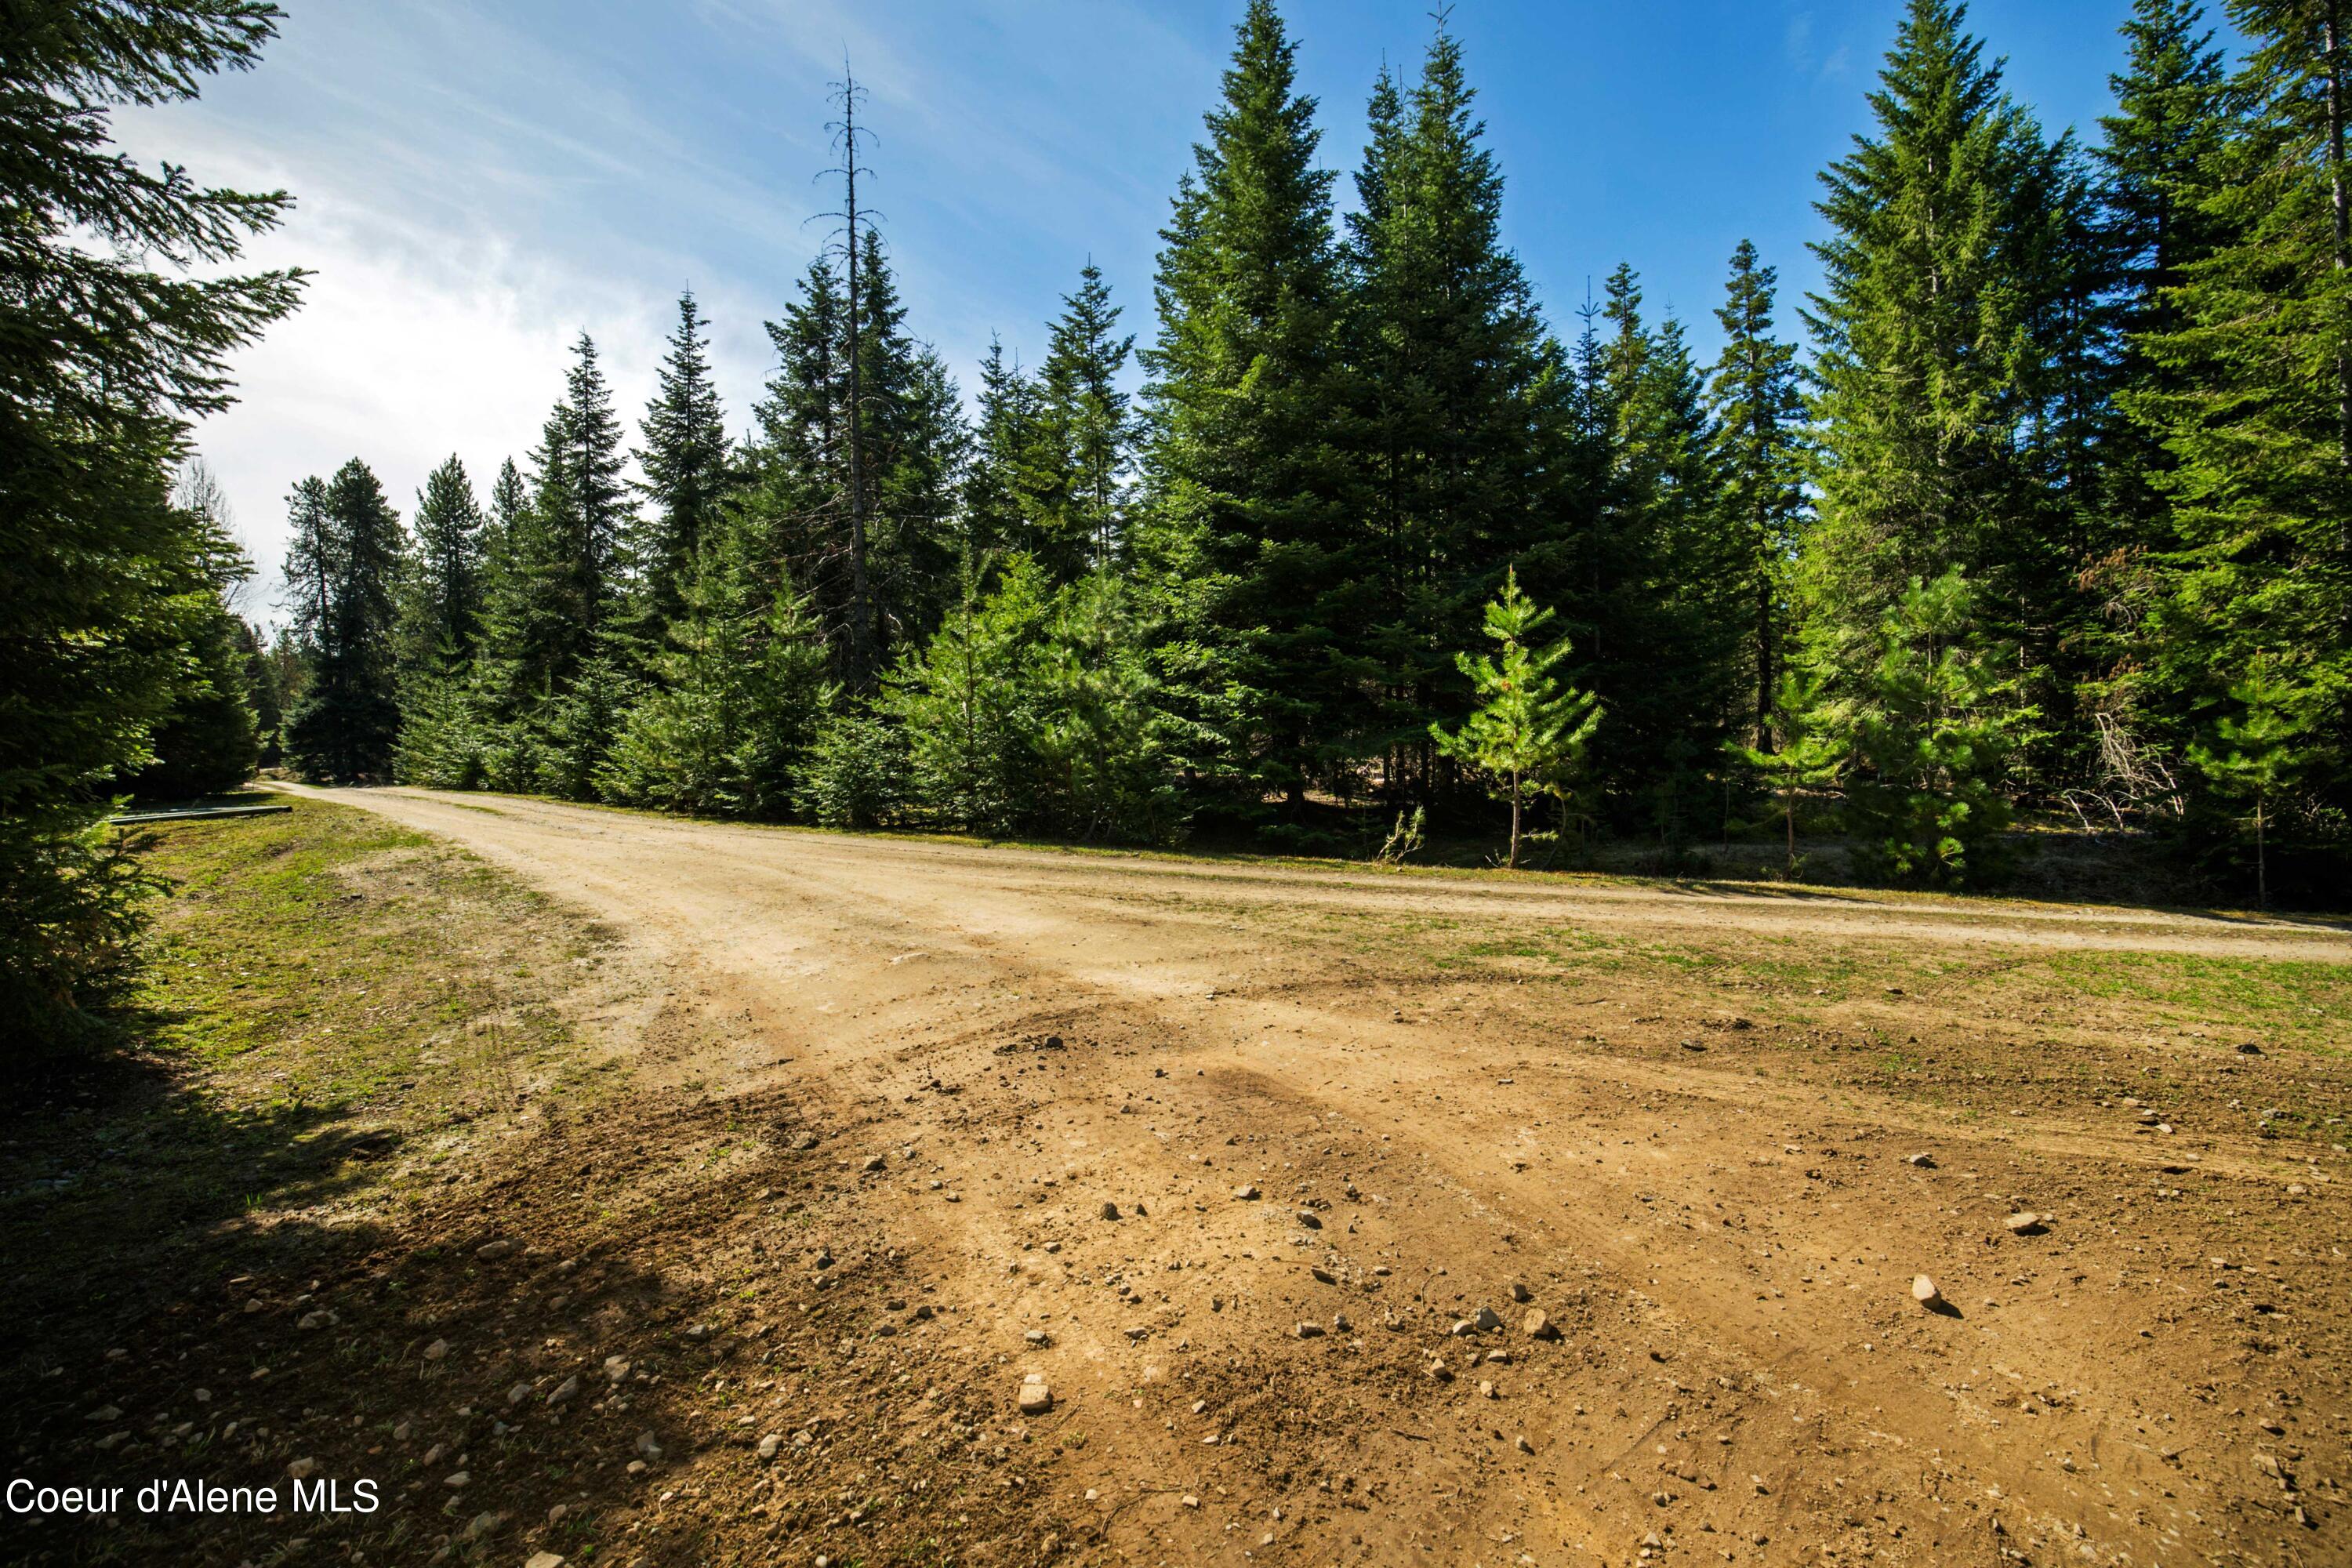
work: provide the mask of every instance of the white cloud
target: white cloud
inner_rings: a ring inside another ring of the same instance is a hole
[[[1032,344],[1087,254],[1132,247],[1112,280],[1139,328],[1149,237],[1164,209],[1161,171],[1137,171],[1089,120],[1087,91],[1114,62],[1150,58],[1160,68],[1122,97],[1132,113],[1190,132],[1213,62],[1141,7],[1079,4],[947,7],[929,27],[879,34],[842,0],[709,0],[662,15],[583,10],[572,26],[530,27],[450,0],[412,0],[401,5],[298,8],[257,71],[209,83],[203,101],[122,114],[117,132],[135,154],[185,163],[205,183],[293,192],[298,204],[286,226],[251,247],[247,263],[313,270],[303,308],[233,362],[241,402],[196,431],[262,574],[249,601],[271,614],[289,486],[360,456],[405,514],[426,472],[455,449],[485,492],[504,456],[522,460],[555,396],[577,331],[595,337],[623,417],[634,433],[683,286],[692,285],[713,324],[715,370],[739,431],[772,360],[761,321],[780,314],[826,231],[824,89],[846,47],[874,95],[879,198],[914,331],[933,341],[966,381],[992,329]],[[1017,91],[973,68],[971,50],[1013,52],[1039,75]],[[1024,45],[1041,30],[1065,46],[1044,53]]]
[[[598,279],[558,276],[492,237],[453,240],[434,261],[369,243],[329,212],[301,218],[255,253],[266,264],[296,259],[316,270],[302,309],[236,361],[241,401],[198,426],[196,445],[219,476],[263,577],[256,603],[272,605],[277,564],[284,551],[284,494],[303,475],[327,475],[355,455],[371,464],[404,515],[428,470],[456,450],[484,492],[504,457],[522,459],[557,394],[572,339],[583,324],[596,336],[625,412],[642,406],[660,350],[661,323],[638,296],[619,297]]]

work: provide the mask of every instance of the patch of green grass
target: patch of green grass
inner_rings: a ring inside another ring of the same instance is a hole
[[[2331,1055],[2352,1055],[2352,966],[2323,963],[2143,952],[2139,953],[2070,953],[2050,957],[2047,967],[2063,987],[2072,993],[2152,1009],[2164,1020],[2211,1029],[2242,1030],[2263,1043],[2291,1044]]]
[[[152,962],[137,1005],[124,1018],[138,1046],[18,1111],[0,1145],[0,1249],[13,1263],[0,1277],[0,1314],[28,1325],[54,1313],[107,1307],[187,1290],[320,1234],[290,1217],[325,1205],[398,1201],[393,1173],[475,1118],[513,1111],[515,1088],[526,1076],[561,1093],[573,1090],[568,1029],[553,1005],[592,940],[538,899],[458,852],[351,808],[302,800],[289,815],[161,824],[143,835],[145,864],[174,884],[151,936]]]

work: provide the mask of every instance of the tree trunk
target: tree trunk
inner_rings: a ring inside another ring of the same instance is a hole
[[[2258,793],[2255,816],[2257,836],[2258,910],[2267,913],[2265,807],[2264,798]]]
[[[1512,775],[1511,816],[1510,838],[1507,868],[1516,869],[1521,826],[1521,812],[1522,805],[1519,774],[1515,771]]]
[[[851,549],[851,622],[849,629],[849,685],[860,695],[873,690],[877,666],[874,618],[869,574],[866,480],[864,472],[860,335],[860,285],[856,190],[857,157],[855,119],[856,85],[845,73],[844,120],[846,244],[847,451]]]
[[[1787,836],[1787,850],[1786,879],[1794,881],[1796,861],[1793,812],[1795,791],[1793,785],[1784,791],[1784,814]]]

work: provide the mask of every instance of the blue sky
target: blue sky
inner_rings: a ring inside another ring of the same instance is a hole
[[[244,402],[198,432],[263,571],[247,607],[269,616],[286,489],[356,454],[373,463],[404,512],[428,468],[455,450],[485,487],[501,457],[524,454],[557,391],[569,342],[583,326],[597,337],[631,422],[644,404],[679,287],[692,284],[713,320],[721,385],[739,426],[770,363],[763,332],[826,233],[827,89],[846,54],[871,95],[873,186],[918,333],[938,345],[966,385],[992,330],[1028,363],[1042,356],[1045,321],[1091,256],[1147,341],[1155,237],[1225,59],[1242,0],[289,0],[290,18],[259,70],[215,83],[201,102],[123,117],[121,137],[140,155],[173,157],[207,182],[285,186],[300,205],[256,256],[318,270],[307,309],[238,361]],[[1815,174],[1868,121],[1864,100],[1902,0],[1462,0],[1452,15],[1507,184],[1504,226],[1557,327],[1620,258],[1641,270],[1653,309],[1675,308],[1711,355],[1723,265],[1743,236],[1782,269],[1785,313],[1813,278]],[[2126,0],[1975,0],[1970,20],[2047,125],[2096,134]],[[1346,174],[1360,152],[1363,99],[1383,58],[1410,74],[1432,34],[1428,0],[1289,0],[1304,88],[1320,99],[1324,163]]]

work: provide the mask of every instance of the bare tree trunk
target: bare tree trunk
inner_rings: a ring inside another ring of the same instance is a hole
[[[849,632],[849,686],[859,694],[872,690],[876,673],[875,623],[868,561],[867,502],[863,448],[859,225],[856,188],[858,167],[855,109],[858,89],[845,68],[843,90],[845,196],[846,253],[847,449],[850,525],[851,612]]]

